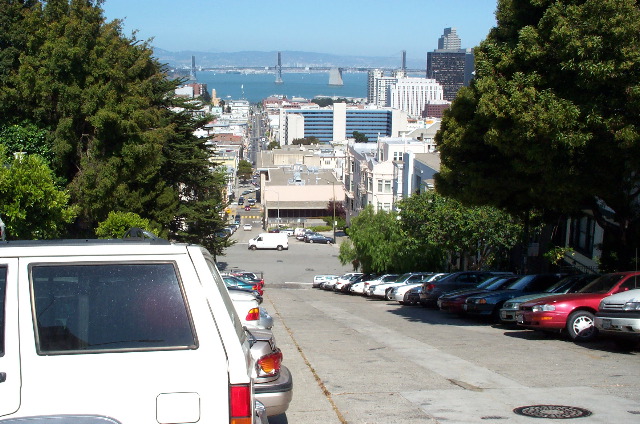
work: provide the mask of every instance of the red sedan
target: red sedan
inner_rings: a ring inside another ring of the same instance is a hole
[[[596,279],[577,293],[545,297],[521,304],[516,315],[516,320],[519,325],[530,329],[561,332],[565,329],[573,341],[582,342],[591,340],[597,336],[597,329],[594,325],[594,318],[600,302],[603,298],[613,294],[633,289],[640,288],[640,272],[621,272],[619,273],[606,274]]]

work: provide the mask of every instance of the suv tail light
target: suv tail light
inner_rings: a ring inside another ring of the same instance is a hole
[[[278,349],[271,353],[260,358],[256,363],[257,370],[260,377],[271,376],[277,375],[280,372],[281,364],[283,357],[282,352]]]
[[[248,321],[259,320],[260,316],[260,312],[259,308],[253,308],[251,309],[250,309],[245,319],[246,320]]]
[[[428,284],[425,289],[426,292],[432,291],[435,287],[435,284],[431,283],[432,284]]]
[[[249,384],[244,384],[240,385],[230,385],[230,424],[252,424],[251,392],[251,388]]]

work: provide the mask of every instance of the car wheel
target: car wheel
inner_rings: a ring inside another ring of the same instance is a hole
[[[277,250],[280,251],[284,250],[283,249],[283,247],[279,245],[278,247],[277,245]]]
[[[315,242],[313,240],[309,240],[309,243],[313,244]]]
[[[598,331],[594,324],[594,314],[587,311],[577,311],[570,315],[567,322],[567,330],[570,337],[574,342],[586,342],[594,339],[597,335]]]
[[[252,245],[250,249],[254,251],[258,248],[254,245],[253,247]]]
[[[390,301],[393,300],[392,295],[392,289],[387,289],[385,295],[385,299]]]

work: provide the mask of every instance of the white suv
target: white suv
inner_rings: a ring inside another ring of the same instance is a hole
[[[257,420],[253,389],[255,370],[250,354],[248,338],[211,256],[203,247],[190,245],[172,244],[163,240],[128,239],[124,240],[13,241],[0,243],[0,400],[0,422],[15,423],[25,418],[33,424],[56,422],[91,424],[120,423],[148,424],[209,422],[250,424]]]

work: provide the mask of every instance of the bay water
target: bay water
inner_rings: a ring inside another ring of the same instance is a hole
[[[344,85],[340,86],[329,86],[329,72],[289,73],[282,73],[283,84],[275,84],[276,77],[275,73],[230,73],[211,71],[197,71],[196,76],[196,81],[207,85],[207,90],[211,93],[212,89],[216,89],[216,96],[226,101],[232,99],[246,99],[253,103],[259,102],[263,99],[275,95],[283,95],[290,99],[294,97],[302,97],[310,100],[317,96],[328,97],[336,96],[340,97],[367,98],[367,72],[358,72],[342,73]]]

